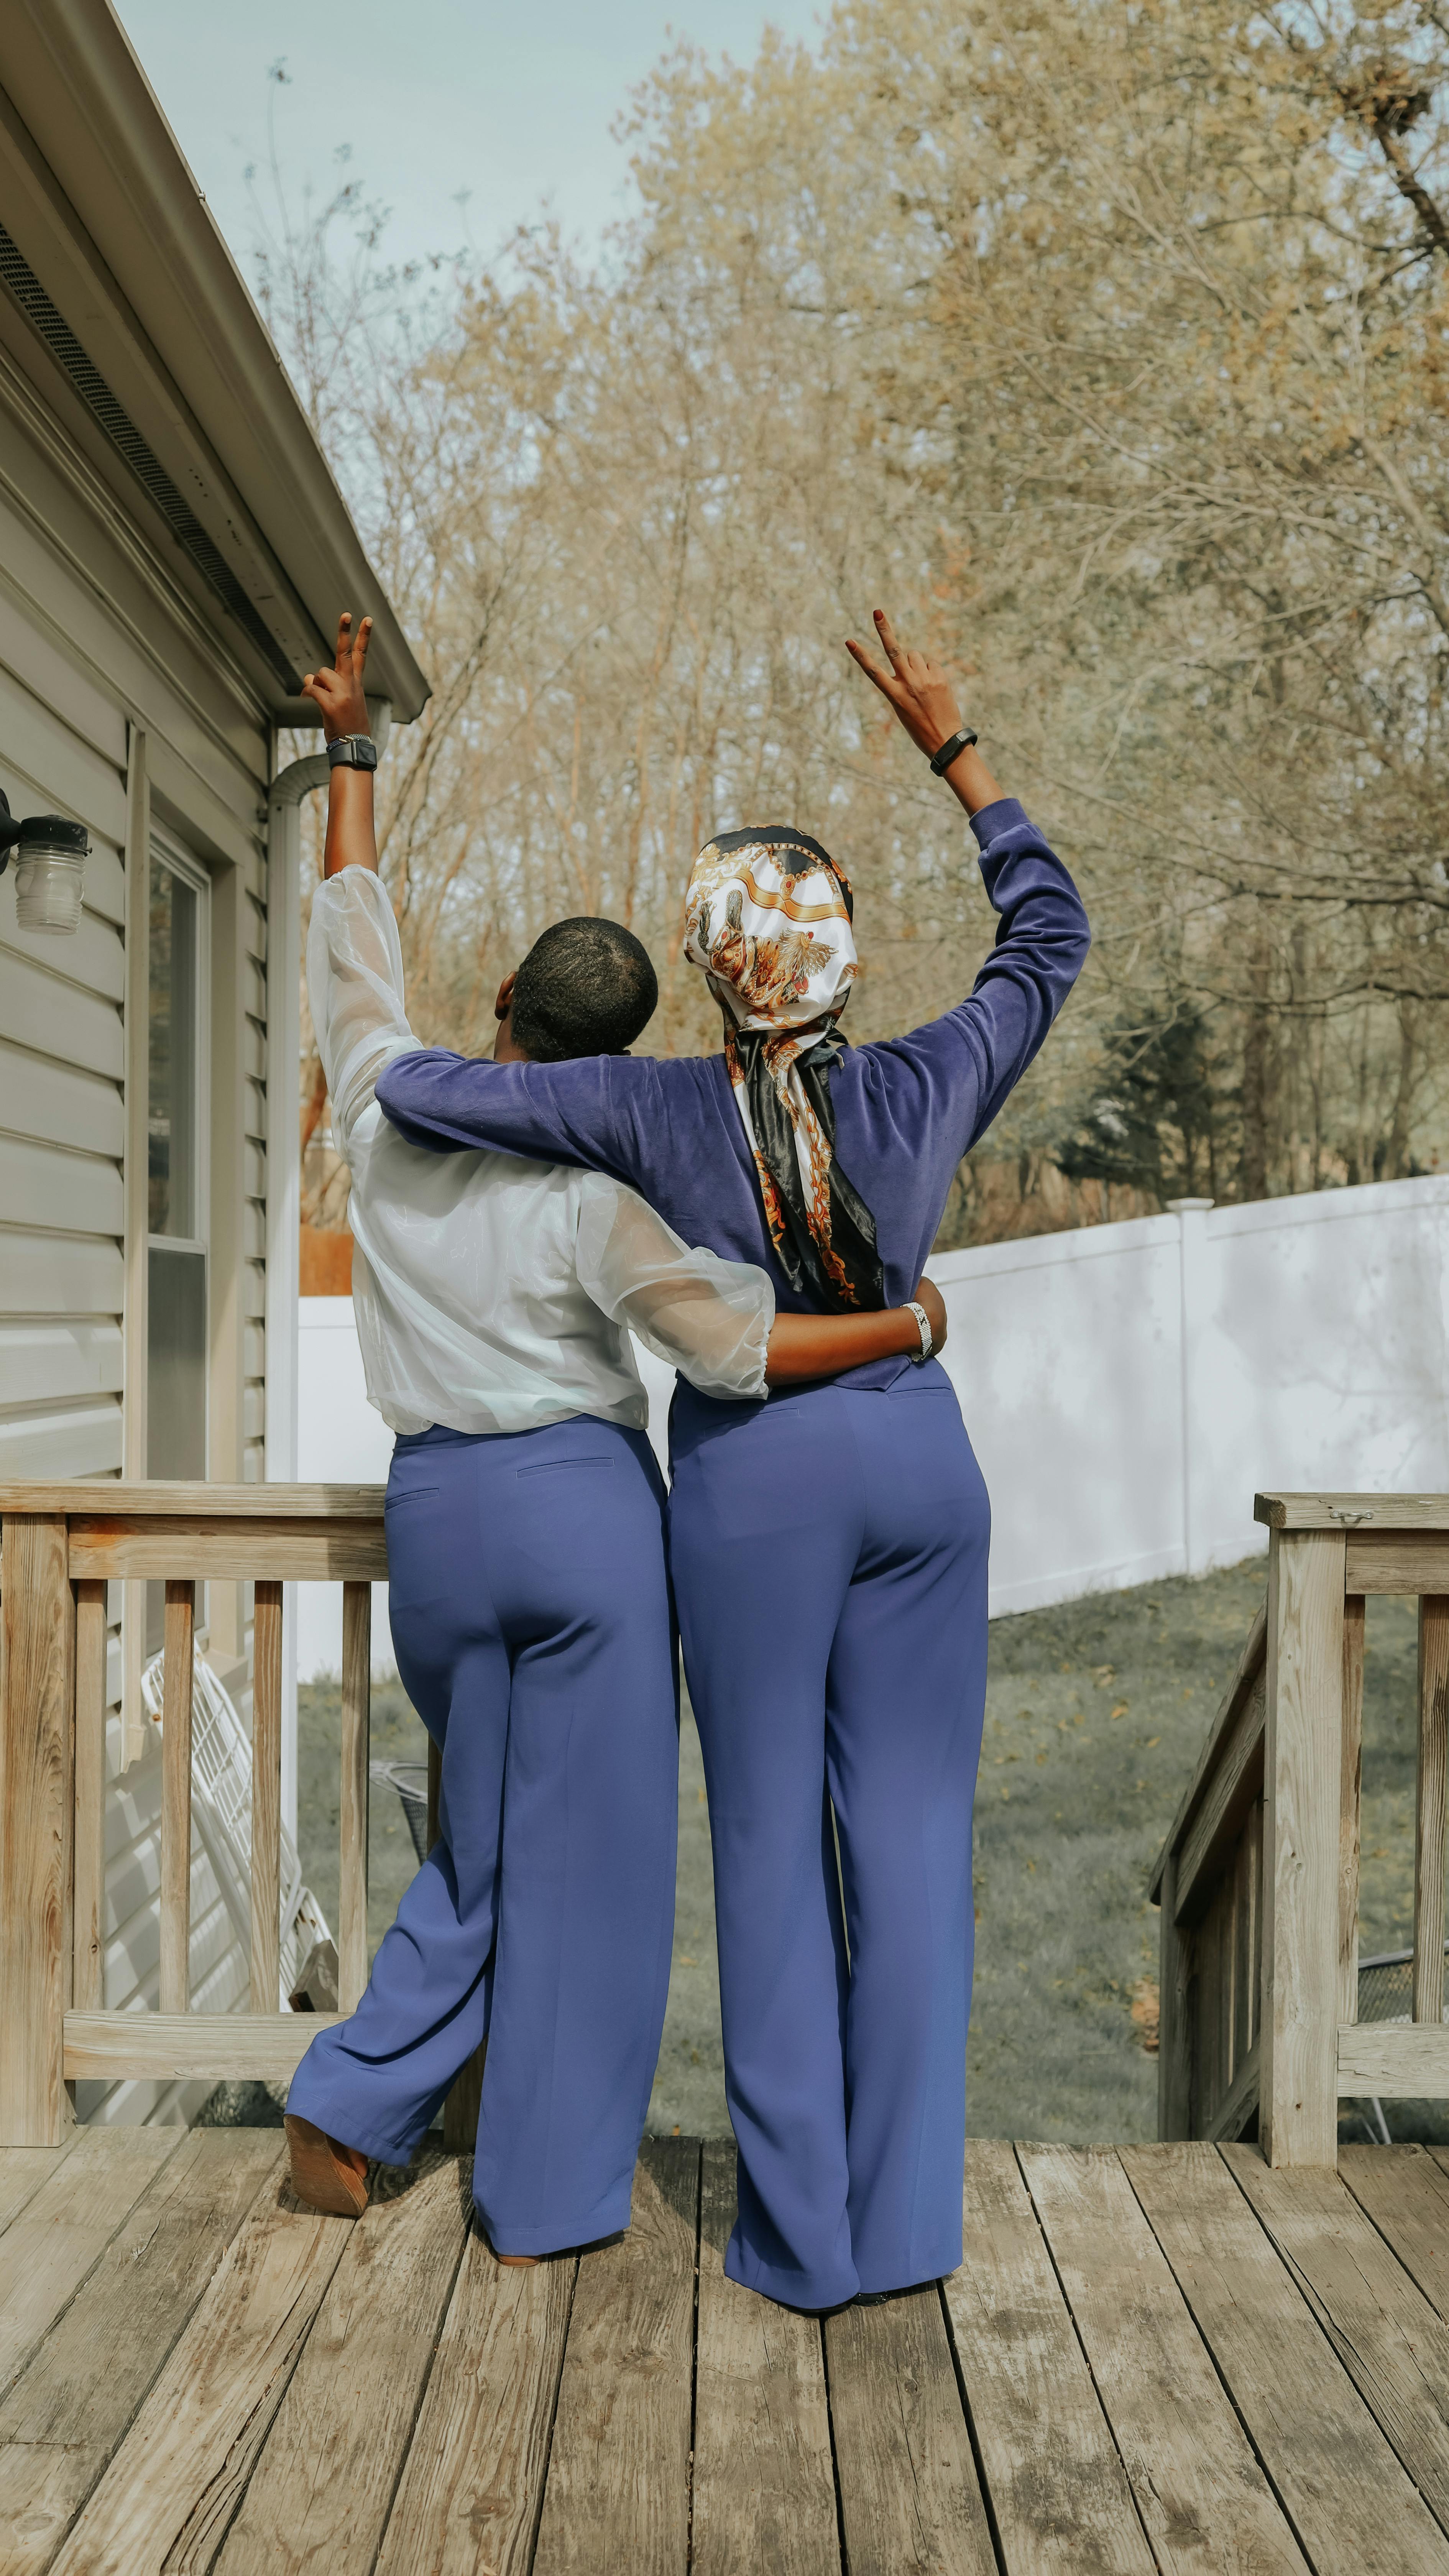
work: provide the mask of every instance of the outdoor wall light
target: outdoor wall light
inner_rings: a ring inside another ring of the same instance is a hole
[[[0,791],[0,875],[7,869],[12,848],[16,853],[16,919],[20,929],[62,935],[76,933],[80,923],[84,867],[90,846],[84,826],[50,814],[12,820],[7,797]]]

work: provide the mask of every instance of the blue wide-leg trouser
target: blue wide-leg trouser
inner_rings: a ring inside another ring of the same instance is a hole
[[[658,2056],[672,1947],[677,1806],[678,1702],[661,1478],[645,1437],[588,1416],[523,1434],[473,1437],[438,1430],[398,1441],[385,1500],[392,1631],[402,1682],[442,1753],[439,1838],[403,1898],[355,2014],[314,2041],[297,2071],[287,2105],[336,2138],[388,2162],[407,2160],[469,2055],[488,2037],[474,2173],[474,2199],[496,2251],[534,2255],[606,2236],[628,2226],[635,2161]]]
[[[680,1383],[672,1419],[671,1554],[685,1666],[702,1744],[713,1842],[726,2091],[739,2152],[739,2218],[725,2257],[729,2276],[788,2305],[817,2309],[945,2274],[960,2263],[966,2050],[973,1948],[971,1837],[986,1675],[989,1502],[948,1377],[930,1361],[881,1390],[822,1386],[753,1407],[712,1404]]]

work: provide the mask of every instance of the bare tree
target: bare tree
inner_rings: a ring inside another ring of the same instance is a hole
[[[855,1035],[885,1034],[945,1008],[965,990],[994,931],[957,818],[863,697],[840,646],[883,598],[956,661],[992,751],[1085,880],[1097,936],[1092,965],[1060,1031],[954,1196],[949,1224],[977,1235],[1135,1212],[1183,1182],[1245,1197],[1403,1172],[1435,1157],[1442,1132],[1449,501],[1445,416],[1445,27],[1422,0],[1324,0],[1252,11],[1229,0],[842,0],[813,55],[769,36],[752,65],[715,67],[685,47],[663,61],[629,113],[637,204],[592,270],[545,228],[521,236],[494,270],[389,274],[360,197],[346,196],[270,251],[270,312],[435,684],[432,705],[386,763],[381,842],[421,1028],[469,1049],[487,1042],[495,981],[548,918],[598,908],[633,923],[657,956],[664,1000],[645,1042],[667,1052],[713,1042],[704,988],[679,963],[681,897],[695,848],[721,825],[782,818],[819,832],[854,876],[866,972],[851,1011]]]

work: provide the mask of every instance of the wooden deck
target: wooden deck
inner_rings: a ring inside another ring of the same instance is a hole
[[[733,2211],[733,2150],[679,2139],[646,2144],[628,2239],[529,2271],[501,2270],[467,2222],[467,2164],[433,2151],[356,2225],[303,2212],[285,2193],[277,2131],[80,2131],[68,2146],[0,2151],[0,2570],[5,2576],[309,2570],[309,2576],[684,2576],[897,2576],[1095,2571],[1102,2575],[1449,2570],[1449,2151],[1345,2149],[1340,2170],[1268,2171],[1254,2147],[1189,2144],[1092,2151],[972,2144],[965,2172],[966,2262],[947,2284],[818,2321],[791,2315],[725,2282],[720,2261]]]

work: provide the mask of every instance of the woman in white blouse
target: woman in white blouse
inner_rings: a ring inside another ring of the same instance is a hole
[[[486,1153],[440,1155],[409,1145],[383,1117],[373,1092],[381,1066],[418,1044],[405,1017],[398,929],[376,872],[372,766],[362,679],[369,625],[342,618],[335,667],[308,677],[333,760],[323,884],[314,899],[308,947],[309,994],[339,1148],[351,1170],[354,1300],[369,1397],[399,1437],[386,1500],[392,1630],[401,1677],[443,1755],[438,1840],[399,1907],[356,2013],[315,2040],[293,2079],[287,2117],[294,2186],[313,2205],[354,2215],[367,2202],[366,2159],[406,2162],[459,2070],[487,2033],[489,2045],[474,2169],[475,2201],[499,2259],[521,2262],[622,2229],[658,2050],[671,1949],[677,1804],[677,1680],[665,1546],[666,1495],[644,1431],[648,1406],[626,1338],[630,1330],[705,1392],[737,1400],[921,1346],[913,1308],[843,1318],[777,1317],[766,1273],[687,1247],[635,1193],[601,1175]],[[658,990],[641,944],[611,922],[577,921],[549,930],[499,994],[499,1055],[517,1060],[625,1050],[651,1013]],[[945,1312],[923,1281],[937,1345]]]

